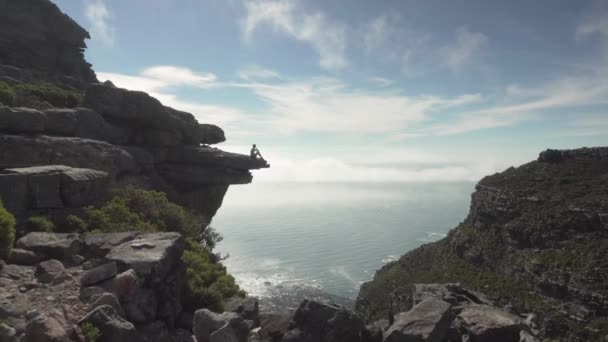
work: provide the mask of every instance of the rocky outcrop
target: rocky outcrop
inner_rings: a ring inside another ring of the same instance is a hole
[[[606,287],[606,252],[608,248],[608,202],[606,198],[606,174],[608,170],[608,147],[571,150],[548,150],[541,153],[538,160],[482,179],[477,185],[472,195],[469,215],[464,222],[450,232],[446,238],[420,247],[404,255],[397,261],[386,265],[376,273],[374,280],[362,286],[356,304],[357,310],[370,320],[384,317],[391,311],[402,311],[413,306],[412,287],[416,281],[461,282],[468,287],[482,291],[502,305],[509,305],[516,312],[535,312],[536,322],[541,333],[550,338],[569,338],[575,340],[594,340],[607,334],[601,329],[608,313],[608,291]],[[480,331],[476,332],[475,324],[483,321],[482,317],[491,317],[505,326],[512,336],[519,332],[510,328],[514,320],[512,316],[495,315],[491,312],[470,310],[463,313],[458,320],[461,326],[471,330],[472,334],[485,335]]]
[[[62,13],[56,5],[46,0],[0,0],[0,75],[23,81],[32,81],[38,79],[48,79],[77,88],[81,88],[97,80],[90,66],[84,59],[85,38],[89,38],[89,34],[79,25],[66,15]]]
[[[27,216],[32,209],[51,211],[64,208],[79,207],[91,204],[86,194],[96,193],[94,198],[104,198],[97,191],[94,173],[100,171],[109,174],[107,188],[129,185],[163,191],[173,201],[198,211],[210,221],[219,208],[229,185],[250,183],[253,179],[249,170],[270,167],[265,161],[252,159],[248,156],[224,152],[206,145],[226,141],[224,131],[216,125],[198,122],[192,114],[167,107],[146,93],[116,87],[110,82],[98,83],[90,65],[84,60],[83,51],[88,33],[48,0],[1,0],[0,5],[0,79],[11,84],[44,82],[59,87],[52,90],[71,89],[79,108],[55,108],[42,98],[40,107],[48,109],[13,108],[0,105],[0,170],[7,169],[60,165],[89,169],[88,174],[70,172],[61,177],[65,181],[66,199],[60,201],[54,184],[58,175],[30,176],[30,180],[39,179],[41,184],[33,187],[42,189],[38,196],[45,201],[33,203],[37,198],[25,197],[27,184],[13,176],[0,179],[0,197],[11,197],[11,211],[16,211],[17,216]],[[82,189],[86,184],[91,185],[91,189]]]

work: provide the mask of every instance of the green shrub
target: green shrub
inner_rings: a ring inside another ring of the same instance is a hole
[[[87,207],[85,224],[89,230],[97,230],[105,232],[134,231],[152,232],[159,231],[172,231],[181,233],[186,239],[187,243],[182,259],[187,266],[186,292],[183,297],[183,306],[188,310],[204,308],[220,312],[223,308],[223,300],[230,297],[246,295],[236,283],[234,278],[228,274],[225,267],[219,262],[220,258],[212,252],[217,242],[221,241],[221,235],[208,225],[206,220],[169,201],[164,193],[155,191],[130,188],[114,191],[114,197],[99,208]]]
[[[47,218],[43,216],[34,216],[27,219],[26,224],[26,230],[29,232],[53,232],[55,229],[55,225]]]
[[[235,282],[234,278],[228,274],[225,267],[221,263],[212,261],[209,254],[202,250],[200,246],[193,239],[188,239],[186,249],[182,257],[187,266],[186,292],[183,298],[183,305],[188,310],[193,310],[201,308],[207,308],[214,311],[221,312],[223,309],[223,299],[238,296],[242,297],[246,295]]]
[[[75,215],[67,215],[65,223],[67,232],[72,232],[83,233],[88,231],[88,226],[86,222],[81,218]]]
[[[4,259],[8,257],[11,253],[13,244],[15,237],[15,226],[16,222],[14,217],[8,210],[7,211],[0,200],[0,259]]]
[[[99,208],[86,208],[88,226],[89,230],[98,230],[106,232],[131,231],[142,231],[146,232],[161,231],[176,231],[188,238],[197,238],[204,224],[203,218],[190,212],[183,208],[169,201],[164,193],[155,191],[130,188],[115,191],[115,197]]]
[[[97,341],[101,335],[102,335],[100,331],[96,326],[89,322],[85,322],[81,327],[82,332],[85,338],[85,342],[97,342]]]
[[[21,106],[27,106],[36,107],[37,104],[43,101],[57,107],[68,107],[72,108],[77,106],[82,103],[83,98],[81,94],[73,91],[63,89],[48,83],[27,84],[26,83],[16,85],[13,87],[16,93],[17,104]]]
[[[16,94],[13,88],[8,84],[4,82],[0,81],[0,104],[3,104],[8,106],[12,106],[15,102]]]

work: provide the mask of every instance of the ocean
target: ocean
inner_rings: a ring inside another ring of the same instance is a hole
[[[267,312],[285,311],[294,308],[305,297],[331,301],[346,306],[351,306],[361,284],[371,279],[377,269],[408,251],[422,244],[440,239],[466,217],[474,182],[446,183],[256,183],[252,184],[230,187],[222,206],[212,223],[224,238],[217,248],[218,252],[229,255],[224,263],[240,285],[251,295],[259,297],[262,309]]]

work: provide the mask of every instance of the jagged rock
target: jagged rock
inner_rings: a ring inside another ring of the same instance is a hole
[[[61,282],[65,280],[68,276],[64,266],[61,262],[57,260],[53,259],[41,262],[36,268],[36,276],[38,280],[43,283],[52,283],[56,284]]]
[[[283,337],[289,330],[291,319],[288,315],[272,315],[261,322],[261,328],[259,334],[263,339],[266,338],[273,342],[280,342]]]
[[[441,342],[444,337],[451,323],[450,311],[451,305],[443,300],[432,298],[427,298],[415,306],[409,311],[398,315],[395,320],[392,326],[386,331],[384,341],[387,342],[426,341],[431,342]]]
[[[111,262],[106,264],[98,266],[87,271],[81,276],[80,281],[81,287],[90,286],[96,284],[113,277],[117,274],[117,266],[115,262]]]
[[[68,259],[74,254],[79,254],[82,244],[78,234],[49,233],[43,232],[31,232],[16,241],[15,247],[31,251],[39,255],[60,259]]]
[[[244,342],[246,341],[249,330],[243,320],[238,314],[230,312],[225,312],[221,314],[217,314],[212,312],[207,309],[201,309],[194,312],[193,327],[193,332],[198,342],[223,341],[219,339],[228,336],[231,338],[237,338],[232,340],[228,339],[227,341],[233,341]],[[215,339],[212,339],[213,334],[217,332]],[[219,332],[217,331],[224,327],[224,330]]]
[[[160,342],[169,341],[173,342],[172,337],[170,334],[169,330],[165,323],[161,321],[155,321],[148,324],[142,326],[138,326],[138,333],[142,338],[143,342]]]
[[[315,342],[319,341],[318,339],[310,334],[305,332],[298,328],[296,328],[287,332],[284,336],[282,340],[282,342]]]
[[[76,87],[80,88],[89,83],[96,81],[96,77],[90,66],[84,59],[83,50],[86,46],[84,40],[90,37],[88,33],[74,21],[66,15],[62,13],[56,5],[49,1],[41,0],[25,0],[21,1],[1,1],[2,10],[0,14],[0,64],[6,64],[28,69],[45,75],[44,79],[51,77],[57,81],[62,81]],[[26,73],[16,68],[8,68],[0,70],[5,74],[20,79],[24,79]]]
[[[113,248],[105,257],[109,260],[114,261],[125,270],[131,268],[137,273],[138,277],[150,280],[155,279],[163,279],[177,263],[183,252],[185,245],[183,237],[177,233],[150,233],[146,234],[142,234],[136,239],[121,244]]]
[[[8,262],[12,264],[23,265],[34,265],[41,261],[41,257],[34,252],[18,248],[13,248],[11,254],[8,259]]]
[[[111,289],[121,300],[125,300],[129,298],[133,298],[141,286],[140,281],[136,273],[132,268],[126,271],[119,274],[112,280]]]
[[[137,233],[129,232],[119,232],[117,233],[100,233],[86,234],[83,239],[84,247],[84,252],[89,256],[95,258],[102,258],[113,248],[127,241],[130,241],[136,238]]]
[[[126,316],[120,303],[118,299],[114,294],[105,292],[97,296],[95,300],[91,306],[92,308],[96,308],[103,305],[107,305],[111,306],[120,317],[125,318]]]
[[[215,144],[220,143],[226,141],[225,135],[223,130],[219,127],[215,125],[209,124],[199,124],[200,131],[201,137],[200,143],[205,144]]]
[[[133,324],[120,317],[112,307],[108,305],[102,305],[93,310],[80,320],[79,325],[89,322],[98,328],[101,332],[101,336],[98,342],[133,342],[139,340],[136,329]]]
[[[486,342],[505,342],[518,340],[523,326],[520,318],[514,315],[490,306],[484,305],[472,305],[464,308],[455,319],[454,326],[462,332],[466,332],[471,337],[473,341]]]
[[[45,130],[47,118],[43,113],[35,109],[23,108],[12,108],[0,105],[0,131],[11,133],[40,133]]]
[[[316,341],[347,342],[351,342],[364,341],[365,331],[365,327],[363,321],[358,317],[352,313],[340,307],[324,304],[309,300],[304,300],[300,305],[296,311],[293,318],[293,328],[298,331],[288,333],[284,336],[283,340],[295,341],[312,339]]]
[[[259,322],[259,303],[257,298],[249,297],[243,298],[236,297],[227,299],[224,305],[224,310],[230,312],[234,312],[238,314],[245,320],[250,320],[255,322]]]
[[[520,333],[519,342],[539,342],[539,340],[531,334],[528,332],[524,330],[523,329]]]
[[[35,313],[32,317],[28,319],[27,323],[22,341],[27,342],[39,342],[43,341],[56,342],[68,342],[73,340],[70,337],[70,331],[64,315],[58,311],[53,311],[46,313]]]
[[[97,298],[105,292],[106,291],[102,288],[97,286],[93,286],[91,287],[81,288],[79,296],[79,299],[81,302],[89,304],[94,302]]]

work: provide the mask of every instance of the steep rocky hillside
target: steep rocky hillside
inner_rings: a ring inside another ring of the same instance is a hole
[[[442,240],[422,246],[404,255],[397,261],[386,265],[376,273],[373,280],[363,285],[357,300],[356,309],[370,320],[386,317],[389,312],[400,312],[412,306],[411,290],[414,283],[439,282],[460,282],[470,288],[482,291],[503,305],[508,305],[518,312],[536,312],[542,335],[561,340],[602,340],[608,332],[608,202],[608,148],[584,148],[564,151],[548,150],[541,153],[538,160],[482,179],[477,185],[472,197],[469,216]]]

